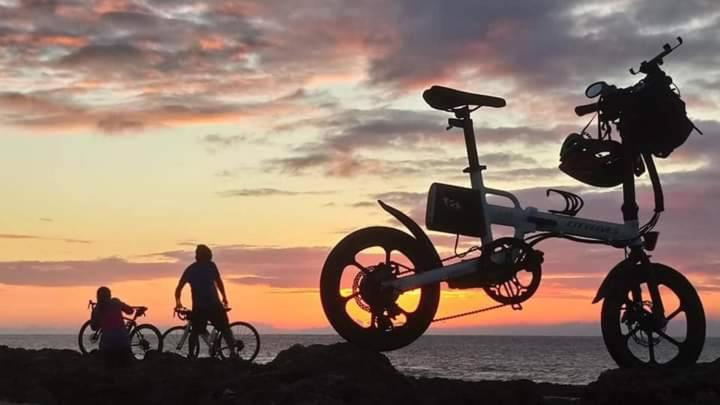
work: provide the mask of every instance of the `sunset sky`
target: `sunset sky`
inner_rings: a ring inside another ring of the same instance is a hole
[[[715,0],[562,1],[298,0],[187,1],[183,0],[105,1],[0,0],[0,333],[76,330],[88,316],[87,303],[99,285],[108,285],[124,302],[150,307],[147,320],[162,326],[172,324],[173,288],[198,243],[210,244],[229,291],[233,318],[254,322],[263,332],[331,331],[319,305],[319,272],[331,247],[350,231],[369,225],[400,226],[374,203],[379,198],[409,213],[423,225],[426,191],[433,181],[468,186],[461,132],[445,132],[447,114],[430,109],[421,98],[422,91],[435,83],[507,99],[506,109],[482,109],[474,114],[481,162],[487,165],[486,185],[514,191],[524,204],[544,209],[560,208],[562,200],[545,198],[545,188],[564,188],[581,194],[587,202],[581,216],[620,221],[621,190],[587,188],[556,169],[562,140],[588,121],[573,114],[573,106],[588,102],[582,94],[587,84],[600,79],[626,87],[641,78],[627,73],[680,34],[686,42],[662,66],[679,87],[692,117],[705,136],[694,135],[669,158],[658,162],[668,208],[657,228],[662,234],[653,259],[680,269],[696,286],[704,303],[711,335],[720,335],[720,182],[720,166],[715,157],[720,148],[720,7]],[[559,242],[539,245],[545,252],[543,283],[523,311],[501,310],[432,326],[431,332],[599,334],[599,306],[590,303],[605,273],[624,256],[621,250]],[[439,316],[492,304],[483,293],[472,290],[443,290]],[[643,220],[651,214],[652,198],[645,178],[639,184]],[[450,249],[448,235],[430,234],[445,253]]]

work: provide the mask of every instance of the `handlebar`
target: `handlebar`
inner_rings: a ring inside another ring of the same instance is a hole
[[[576,106],[575,108],[575,112],[577,116],[583,116],[598,111],[599,107],[599,103],[595,102],[596,103],[592,103],[584,105]]]
[[[636,71],[632,68],[630,68],[630,73],[634,75],[640,73],[649,74],[652,70],[658,66],[663,64],[663,58],[669,54],[678,47],[683,44],[682,38],[678,36],[676,39],[678,43],[673,47],[667,43],[663,45],[663,51],[657,55],[649,61],[643,61],[640,66],[639,71]]]
[[[173,309],[173,317],[177,316],[180,320],[185,320],[192,314],[192,310],[184,307],[177,307]],[[232,307],[224,307],[224,311],[228,312],[232,310]]]
[[[144,306],[131,306],[131,307],[137,315],[138,316],[142,316],[148,309],[148,307]],[[98,303],[91,300],[89,300],[88,303],[88,308],[90,309],[94,309],[97,304]]]

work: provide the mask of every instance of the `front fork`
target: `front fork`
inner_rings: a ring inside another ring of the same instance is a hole
[[[655,323],[662,329],[666,324],[664,307],[660,293],[656,275],[652,268],[649,257],[641,247],[632,247],[629,258],[636,263],[640,263],[640,269],[647,272],[647,281],[648,289],[652,303],[652,313]],[[642,305],[642,294],[640,288],[633,288],[631,291],[633,301]]]

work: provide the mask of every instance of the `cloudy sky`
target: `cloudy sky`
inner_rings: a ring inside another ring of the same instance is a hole
[[[627,70],[659,52],[662,44],[681,35],[686,42],[663,65],[680,89],[693,119],[706,135],[693,135],[683,148],[659,163],[668,209],[657,229],[662,232],[655,259],[679,268],[697,285],[710,320],[710,332],[720,335],[720,283],[718,162],[713,160],[720,147],[720,52],[720,8],[716,1],[533,1],[329,0],[257,1],[113,0],[102,1],[0,0],[0,331],[76,328],[87,316],[86,304],[99,284],[108,284],[124,301],[150,306],[150,321],[171,324],[172,291],[197,242],[210,244],[229,287],[235,317],[253,321],[268,331],[327,330],[317,291],[320,268],[330,248],[347,232],[368,225],[394,225],[374,202],[378,197],[422,219],[428,184],[434,181],[465,185],[462,134],[444,131],[446,114],[429,109],[421,99],[422,90],[436,83],[506,98],[507,108],[480,110],[474,116],[488,186],[514,190],[526,204],[548,209],[562,204],[544,197],[545,187],[561,187],[583,194],[586,200],[585,216],[620,221],[620,190],[592,190],[557,170],[559,143],[587,122],[573,115],[587,84],[600,79],[625,87],[637,81]],[[434,326],[435,331],[541,330],[598,333],[599,306],[589,303],[606,271],[622,257],[622,251],[552,242],[545,245],[544,284],[522,312],[501,311]],[[441,316],[490,304],[480,292],[444,291]],[[641,216],[648,218],[652,201],[645,182],[640,183]],[[432,236],[443,247],[448,237]]]

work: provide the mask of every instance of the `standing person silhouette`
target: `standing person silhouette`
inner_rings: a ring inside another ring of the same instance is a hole
[[[117,367],[127,365],[131,358],[130,341],[126,327],[123,318],[123,312],[128,315],[133,313],[134,309],[117,298],[112,298],[111,291],[108,287],[103,286],[98,288],[96,295],[97,302],[92,312],[91,319],[91,327],[94,331],[100,329],[102,333],[99,347],[107,367]]]
[[[230,349],[230,358],[238,358],[235,345],[235,341],[229,326],[229,322],[225,308],[229,306],[223,282],[216,264],[212,260],[212,252],[208,246],[202,244],[197,246],[195,254],[196,261],[186,268],[179,281],[175,291],[176,308],[182,308],[181,297],[182,290],[186,283],[190,284],[192,296],[191,330],[189,338],[189,347],[191,355],[196,352],[199,334],[205,331],[209,320],[215,328],[221,332]],[[218,289],[222,297],[222,303],[218,296]]]

